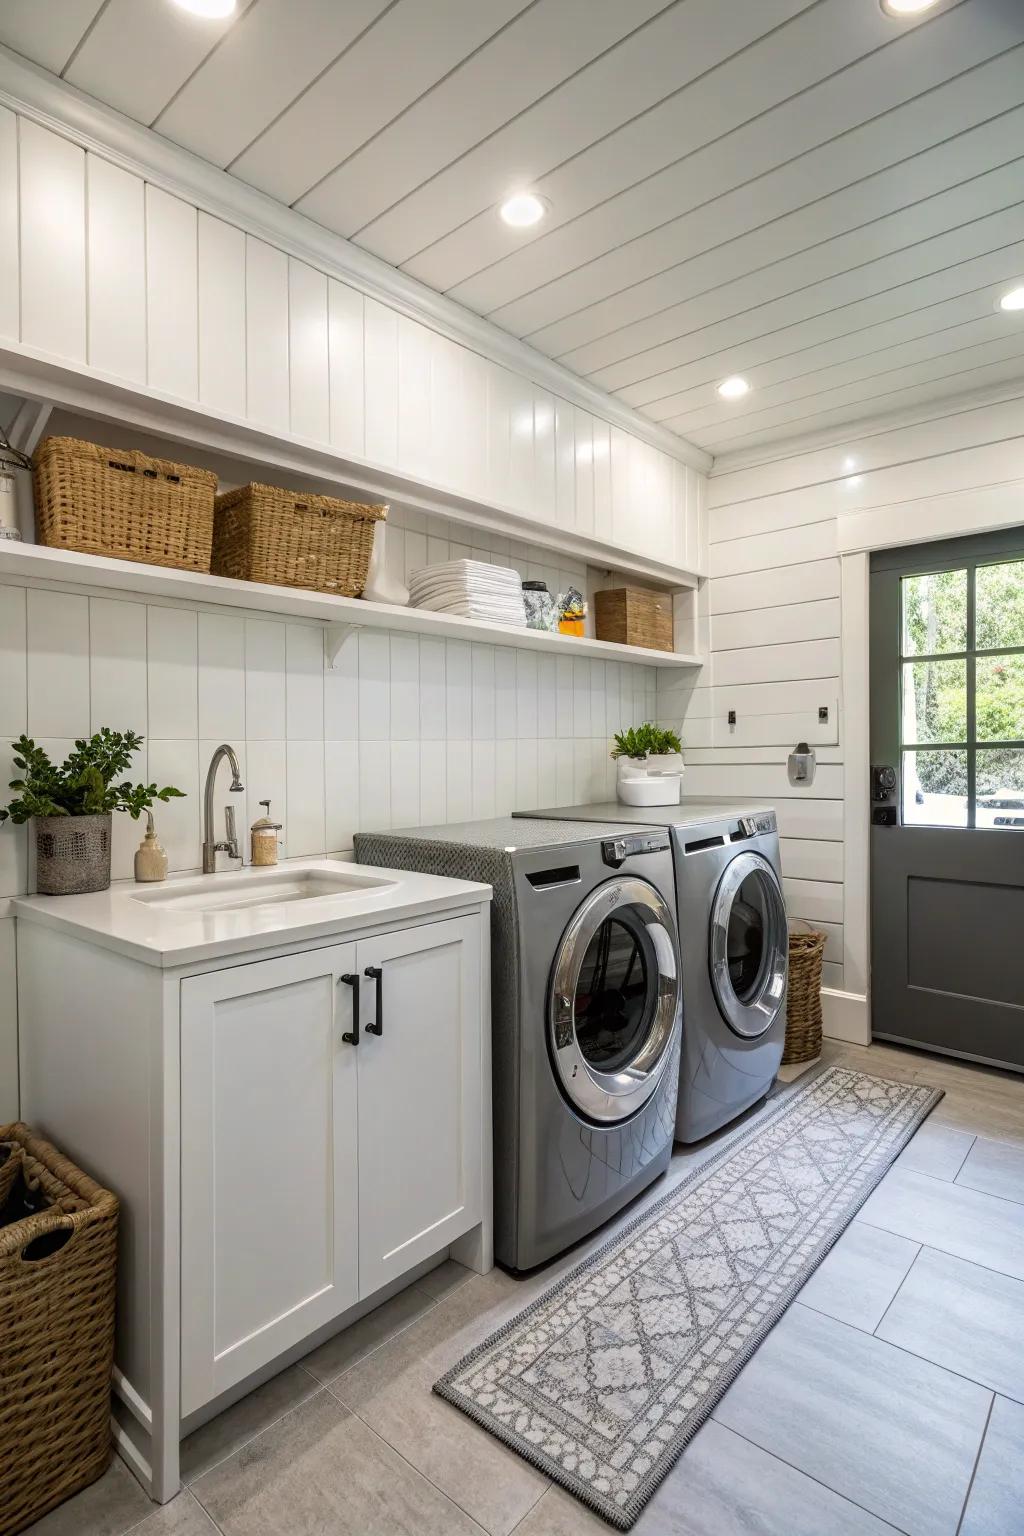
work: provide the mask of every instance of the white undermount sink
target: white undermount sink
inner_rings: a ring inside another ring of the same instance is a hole
[[[169,912],[229,912],[288,903],[320,901],[325,899],[366,894],[394,887],[394,880],[366,875],[316,869],[270,875],[243,873],[236,876],[214,875],[180,883],[157,890],[133,892],[129,899]]]

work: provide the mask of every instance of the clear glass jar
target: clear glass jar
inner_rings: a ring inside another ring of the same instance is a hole
[[[522,582],[523,595],[527,628],[551,632],[558,631],[558,607],[556,599],[549,591],[545,582],[538,580],[531,580]]]

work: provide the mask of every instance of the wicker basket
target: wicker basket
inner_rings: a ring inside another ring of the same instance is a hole
[[[209,573],[216,474],[131,450],[116,450],[72,438],[50,437],[43,440],[34,456],[34,493],[37,538],[41,544],[115,558]]]
[[[356,597],[363,593],[373,546],[376,523],[387,516],[387,505],[365,505],[323,496],[306,495],[256,483],[217,496],[212,564],[215,575]]]
[[[822,1026],[821,985],[822,961],[827,935],[807,927],[806,931],[790,930],[788,943],[789,957],[786,1028],[783,1063],[797,1063],[811,1060],[820,1055],[822,1047]]]
[[[25,1124],[0,1127],[0,1140],[20,1148],[23,1172],[30,1186],[40,1186],[51,1206],[0,1229],[0,1536],[18,1531],[103,1474],[111,1456],[110,1387],[113,1362],[118,1201],[44,1141],[34,1137]]]
[[[598,639],[670,652],[674,645],[673,607],[671,595],[639,588],[627,588],[599,591],[594,594],[595,632]]]

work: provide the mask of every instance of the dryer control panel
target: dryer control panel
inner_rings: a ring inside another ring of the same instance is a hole
[[[670,836],[665,828],[622,835],[602,842],[602,856],[605,863],[613,867],[618,867],[629,857],[668,850],[670,846]]]
[[[744,836],[751,837],[759,834],[776,832],[777,826],[777,820],[774,811],[768,811],[757,815],[741,817],[739,823],[740,829]]]

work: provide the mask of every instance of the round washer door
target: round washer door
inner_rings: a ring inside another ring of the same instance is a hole
[[[747,851],[737,855],[722,874],[712,907],[710,929],[710,974],[715,997],[724,1020],[735,1033],[746,1039],[756,1039],[770,1028],[784,1005],[788,966],[788,931],[783,895],[773,865],[759,853]]]
[[[679,1001],[678,959],[671,912],[661,895],[648,881],[621,875],[596,888],[578,908],[563,935],[552,967],[548,1011],[549,1043],[559,1082],[570,1103],[585,1116],[601,1123],[619,1122],[635,1114],[654,1093],[669,1061]]]

